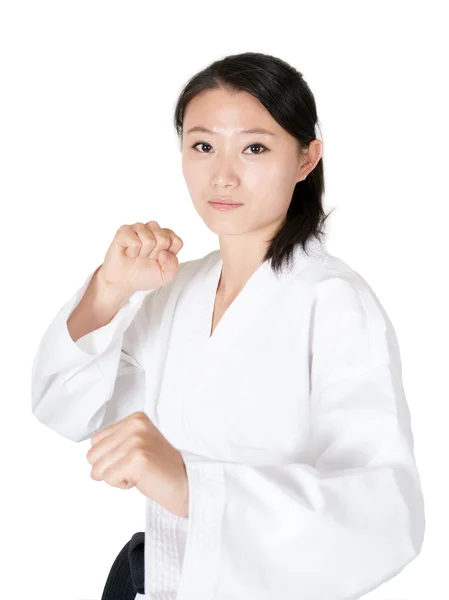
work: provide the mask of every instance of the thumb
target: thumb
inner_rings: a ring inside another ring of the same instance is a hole
[[[161,266],[161,269],[164,274],[168,276],[169,280],[176,273],[178,265],[178,260],[176,256],[172,253],[163,249],[159,254],[158,260]]]
[[[171,259],[171,253],[165,250],[162,250],[159,255],[159,259],[162,264],[169,264]]]

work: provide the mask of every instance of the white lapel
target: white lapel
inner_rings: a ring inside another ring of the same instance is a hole
[[[167,348],[161,386],[155,403],[159,427],[172,442],[182,444],[186,429],[183,424],[183,412],[188,402],[191,411],[205,385],[230,356],[238,351],[239,341],[249,327],[270,302],[275,302],[279,294],[287,293],[288,284],[309,262],[301,246],[297,246],[293,253],[290,269],[286,268],[278,275],[273,272],[269,261],[262,263],[251,276],[244,287],[224,313],[211,336],[210,332],[216,292],[223,263],[218,249],[202,259],[198,270],[167,310],[172,316],[173,324],[165,341]],[[317,240],[308,240],[308,252],[311,257],[323,257],[323,245]],[[220,369],[223,374],[226,369]]]
[[[245,334],[246,327],[257,318],[265,306],[284,290],[289,281],[298,275],[299,271],[306,266],[308,257],[301,246],[296,246],[292,256],[290,268],[286,267],[279,275],[273,272],[269,260],[261,264],[251,276],[243,288],[221,317],[212,335],[210,335],[216,292],[222,268],[222,261],[219,249],[213,253],[215,259],[203,275],[203,279],[195,293],[195,309],[196,317],[191,319],[188,337],[192,340],[196,358],[184,390],[195,392],[214,372],[221,359],[226,361],[226,352],[238,343],[239,337]],[[318,258],[323,258],[324,243],[313,237],[307,244],[308,256]]]

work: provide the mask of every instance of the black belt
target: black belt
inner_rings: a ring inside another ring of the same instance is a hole
[[[136,593],[144,594],[144,542],[145,536],[144,532],[136,532],[125,545],[119,553],[116,558],[109,573],[102,595],[101,600],[135,600]]]

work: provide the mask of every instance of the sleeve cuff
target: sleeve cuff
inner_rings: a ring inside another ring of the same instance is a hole
[[[142,304],[145,297],[154,290],[139,290],[134,293],[108,324],[83,336],[75,342],[71,337],[67,327],[67,320],[82,298],[92,278],[99,267],[89,274],[82,286],[62,308],[48,327],[40,343],[36,357],[39,361],[39,372],[41,376],[53,375],[70,368],[76,369],[80,366],[87,365],[92,362],[100,355],[105,352],[117,337],[121,335],[129,326]]]
[[[189,485],[189,502],[188,531],[183,562],[180,594],[185,593],[189,590],[196,589],[198,593],[213,596],[213,585],[216,580],[219,568],[221,527],[225,504],[225,489],[224,468],[223,464],[186,451],[180,450],[186,466]]]
[[[74,342],[70,336],[67,326],[67,320],[72,311],[65,317],[64,334],[68,336],[71,342],[76,344],[83,352],[92,355],[98,356],[106,351],[115,337],[117,337],[118,331],[124,332],[131,322],[134,316],[139,309],[146,295],[152,290],[146,291],[136,291],[127,301],[121,309],[120,309],[109,323],[102,327],[86,334]]]

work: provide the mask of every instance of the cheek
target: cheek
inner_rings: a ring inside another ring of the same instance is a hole
[[[271,190],[276,189],[282,184],[282,180],[285,179],[286,171],[285,167],[277,161],[262,161],[262,159],[255,161],[250,164],[246,165],[242,172],[243,180],[249,185],[254,188],[266,187]]]
[[[254,202],[254,206],[259,214],[263,214],[265,218],[274,219],[278,218],[287,211],[290,204],[293,192],[294,186],[289,179],[284,169],[275,170],[273,168],[270,172],[262,174],[252,191],[252,196],[258,200]]]
[[[185,179],[187,184],[188,184],[191,177],[191,167],[189,163],[185,158],[183,155],[182,162],[182,172],[183,176]]]
[[[261,219],[266,223],[279,219],[288,209],[289,201],[287,203],[281,196],[268,192],[262,196],[259,196],[257,203],[254,203],[254,215],[257,220]]]
[[[195,193],[200,192],[205,183],[207,176],[205,170],[200,165],[196,164],[192,164],[192,162],[187,160],[183,160],[182,167],[182,172],[188,188],[191,193]]]
[[[259,194],[262,192],[264,196],[278,197],[283,197],[287,191],[291,186],[289,173],[284,166],[276,164],[270,164],[266,163],[265,165],[258,165],[258,168],[246,173],[245,181],[251,189]]]
[[[288,209],[295,186],[295,181],[293,171],[285,167],[285,165],[270,169],[267,174],[267,178],[264,182],[267,189],[269,189],[274,197],[279,198],[279,201],[287,205],[284,207]]]

